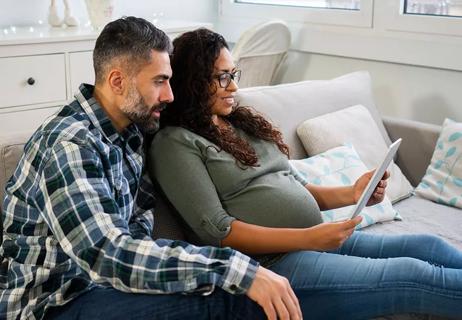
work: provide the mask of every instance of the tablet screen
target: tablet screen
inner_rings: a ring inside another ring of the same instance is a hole
[[[351,218],[353,218],[360,214],[360,213],[366,205],[384,174],[387,168],[388,168],[396,153],[402,140],[401,138],[390,145],[387,153],[379,167],[377,168],[368,184],[364,190],[359,200],[354,208],[352,213]]]

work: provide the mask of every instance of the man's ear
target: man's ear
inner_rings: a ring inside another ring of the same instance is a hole
[[[121,70],[117,69],[113,69],[109,72],[108,77],[108,83],[112,91],[117,95],[121,95],[124,93],[126,85],[126,81],[127,79],[125,75]]]

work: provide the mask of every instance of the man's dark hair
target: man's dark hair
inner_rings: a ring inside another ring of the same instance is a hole
[[[137,73],[141,65],[150,61],[152,50],[171,53],[172,45],[170,40],[164,32],[145,19],[130,16],[121,18],[107,24],[97,38],[93,54],[93,61],[95,73],[95,79],[96,83],[102,83],[110,65],[117,63],[129,73]]]

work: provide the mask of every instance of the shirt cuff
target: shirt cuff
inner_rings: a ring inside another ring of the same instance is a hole
[[[237,251],[236,250],[234,254],[230,260],[230,264],[223,278],[224,279],[221,288],[226,291],[232,294],[245,294],[252,284],[259,266],[258,262],[243,254]]]
[[[209,244],[214,246],[221,247],[221,241],[228,235],[231,230],[231,223],[237,218],[230,216],[225,212],[221,212],[215,215],[211,219],[207,216],[202,216],[201,226],[205,232],[205,236],[209,238],[208,241],[204,241],[204,244]]]

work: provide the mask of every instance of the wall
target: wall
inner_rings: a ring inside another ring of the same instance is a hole
[[[316,21],[320,19],[315,13],[306,12],[306,17],[302,16],[299,9],[290,9],[301,16],[296,18],[288,14],[284,16],[281,9],[270,6],[259,6],[258,10],[240,5],[231,5],[228,1],[222,0],[224,5],[220,7],[217,28],[229,41],[236,41],[241,33],[251,26],[271,18],[282,19],[287,22],[292,33],[292,43],[288,61],[277,78],[278,82],[288,82],[319,79],[328,79],[357,70],[366,70],[371,73],[373,84],[373,91],[379,111],[384,115],[393,116],[436,124],[441,124],[446,116],[462,122],[462,46],[462,19],[447,19],[441,18],[437,21],[428,17],[405,17],[407,26],[398,23],[404,18],[399,14],[398,0],[382,0],[373,2],[373,15],[369,18],[370,25],[342,25],[342,21]]]
[[[153,1],[145,0],[115,0],[115,16],[128,15],[140,16],[146,18],[154,18],[155,13],[159,18],[159,13],[163,13],[162,19],[179,19],[199,21],[213,21],[217,18],[218,4],[215,0],[170,0],[166,1],[158,0]],[[20,26],[27,26],[37,24],[39,20],[46,23],[47,19],[47,13],[50,0],[0,0],[0,27],[6,27],[11,25]],[[84,0],[69,0],[74,15],[84,24],[89,21]],[[62,16],[63,9],[62,0],[56,0],[57,4],[60,8],[59,12]]]
[[[284,83],[311,79],[329,79],[347,73],[359,70],[368,70],[371,74],[374,94],[377,106],[381,114],[426,122],[440,125],[447,116],[462,123],[462,72],[457,71],[433,68],[350,58],[303,52],[291,51],[287,62],[277,80]]]
[[[276,78],[276,83],[287,83],[305,80],[330,79],[351,72],[362,70],[366,70],[370,72],[372,78],[373,92],[380,114],[441,125],[446,117],[462,122],[462,71],[382,61],[378,61],[332,55],[299,50],[290,50],[288,59]],[[239,27],[229,28],[220,20],[217,25],[218,31],[225,35],[225,38],[237,41],[239,33],[254,24],[244,21]]]

